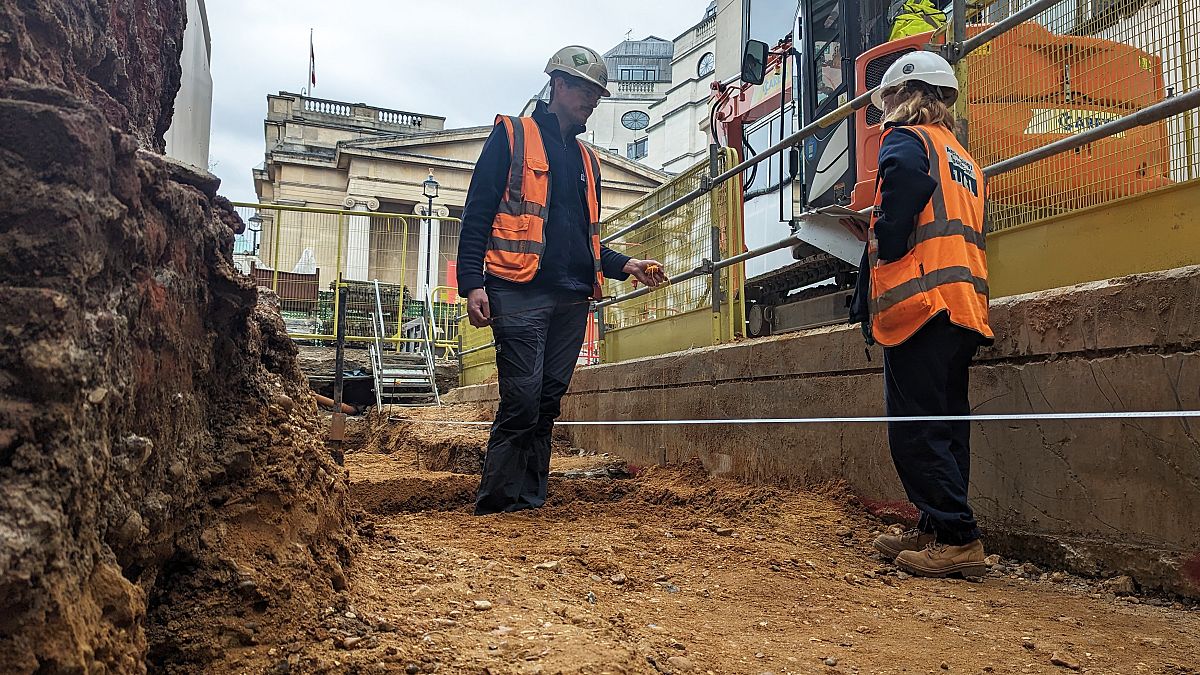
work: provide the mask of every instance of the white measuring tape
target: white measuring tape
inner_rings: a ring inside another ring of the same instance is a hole
[[[1006,414],[961,415],[957,416],[911,416],[895,417],[883,416],[849,417],[775,418],[723,419],[561,421],[554,425],[571,426],[645,426],[730,425],[753,424],[823,424],[968,421],[1032,421],[1055,420],[1195,418],[1200,418],[1200,410],[1180,411],[1100,412]],[[388,421],[395,421],[466,426],[491,426],[493,422],[477,422],[446,420],[430,420],[401,417],[389,417]]]

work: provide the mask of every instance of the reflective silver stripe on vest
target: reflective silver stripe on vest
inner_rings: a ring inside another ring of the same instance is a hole
[[[600,168],[597,156],[581,142],[579,142],[580,148],[590,163],[592,171],[592,178],[595,184],[595,189],[588,195],[589,201],[595,200],[597,217],[599,217],[600,207],[599,197],[600,185]],[[598,276],[603,276],[601,260],[597,251],[593,250],[593,261],[594,271]],[[592,238],[601,236],[602,227],[600,222],[591,222],[588,233]]]
[[[544,252],[545,247],[543,242],[527,240],[518,240],[508,239],[492,236],[489,242],[489,249],[513,253],[542,255]]]
[[[524,126],[519,118],[506,116],[513,131],[511,156],[508,189],[510,200],[517,202],[523,201],[523,182],[525,138]]]
[[[925,130],[915,127],[906,127],[917,132],[923,140],[927,150],[930,169],[929,174],[936,184],[931,200],[934,213],[934,220],[944,222],[948,220],[942,184],[942,179],[940,169],[940,154],[930,136]]]
[[[943,285],[965,282],[973,285],[977,293],[984,295],[989,293],[987,280],[974,276],[969,268],[961,266],[953,266],[932,271],[914,279],[909,280],[883,293],[874,301],[877,313],[882,313],[894,306],[910,298]]]
[[[597,217],[600,218],[600,204],[599,200],[600,184],[600,168],[598,159],[592,151],[584,146],[580,140],[580,149],[589,161],[592,170],[591,174],[595,183],[595,189],[588,196],[590,201],[595,200]]]
[[[531,202],[526,201],[522,202],[516,202],[508,200],[504,200],[499,203],[498,208],[498,213],[512,216],[529,215],[533,215],[545,220],[548,215],[548,208],[544,206]]]
[[[986,250],[984,234],[958,219],[949,221],[935,221],[916,227],[908,240],[908,245],[910,250],[920,243],[940,237],[962,236],[966,242],[975,246],[982,250]]]

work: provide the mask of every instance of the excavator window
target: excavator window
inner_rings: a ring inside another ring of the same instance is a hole
[[[841,11],[841,2],[837,0],[821,0],[813,3],[811,28],[813,49],[813,67],[811,72],[817,75],[815,85],[811,90],[814,96],[813,105],[819,107],[826,99],[837,94],[843,82]]]

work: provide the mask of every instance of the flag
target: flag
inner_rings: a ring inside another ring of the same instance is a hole
[[[312,29],[310,29],[310,49],[309,74],[310,86],[315,86],[317,82],[315,71],[315,53],[313,45],[313,40]]]

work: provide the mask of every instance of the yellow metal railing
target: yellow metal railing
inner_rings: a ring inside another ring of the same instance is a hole
[[[447,357],[453,357],[459,348],[458,337],[460,329],[459,318],[465,311],[465,300],[458,296],[456,287],[448,286],[437,286],[431,290],[432,305],[434,309],[430,331],[435,346],[441,349]]]
[[[379,281],[381,301],[388,334],[382,339],[393,344],[421,341],[402,337],[401,326],[407,321],[423,318],[423,298],[419,297],[421,262],[432,248],[421,249],[421,221],[432,220],[439,233],[439,250],[429,275],[433,283],[452,277],[460,222],[457,218],[428,218],[404,214],[245,203],[233,204],[256,240],[254,244],[237,246],[234,261],[260,284],[276,292],[289,335],[295,339],[334,340],[337,332],[339,298],[333,287],[339,276],[348,287],[345,334],[350,342],[363,342],[372,340],[371,314],[375,311],[375,281]],[[452,287],[435,285],[432,289],[435,345],[445,350],[457,349],[458,300]]]
[[[712,275],[703,275],[666,286],[638,298],[604,307],[600,361],[607,363],[726,342],[743,334],[745,313],[743,293],[744,267],[739,264]],[[728,258],[744,251],[740,176],[719,185],[704,196],[663,215],[609,243],[610,248],[640,259],[653,259],[662,262],[668,275],[682,274],[702,266],[703,262]],[[603,222],[603,236],[607,238],[669,203],[697,189],[709,175],[710,163],[705,161],[690,168]],[[718,173],[738,162],[733,149],[723,149],[716,160]],[[606,284],[606,295],[618,295],[629,286],[611,281]]]
[[[1117,3],[1094,0],[1065,0],[979,48],[966,58],[970,151],[983,166],[1019,155],[1070,135],[1120,118],[1200,86],[1200,43],[1194,26],[1200,24],[1200,0],[1123,0]],[[1133,197],[1200,178],[1200,114],[1193,110],[1150,125],[1134,128],[995,177],[989,183],[989,221],[993,231]],[[989,2],[966,29],[971,37],[1030,3],[1019,0]]]

